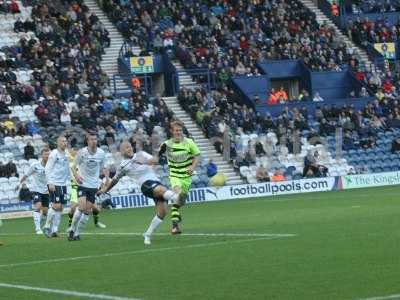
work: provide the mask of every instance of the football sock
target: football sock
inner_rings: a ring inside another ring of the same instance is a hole
[[[92,211],[93,216],[94,224],[97,225],[99,220],[99,211],[95,209]]]
[[[57,233],[58,231],[59,225],[61,221],[61,211],[55,211],[53,219],[52,229],[52,233]]]
[[[41,215],[40,211],[33,211],[33,218],[36,232],[37,231],[41,229]]]
[[[69,219],[68,223],[68,227],[71,227],[72,223],[72,221],[74,214],[70,211],[68,214]]]
[[[150,236],[157,228],[163,221],[164,220],[157,215],[155,215],[150,224],[145,234]]]
[[[48,211],[48,212],[45,225],[43,226],[46,228],[50,228],[50,227],[52,223],[55,212],[56,211],[52,208],[51,207]]]
[[[74,231],[74,235],[75,237],[80,235],[80,234],[84,228],[89,219],[89,215],[84,213],[83,212],[77,226],[76,231]]]
[[[171,210],[171,219],[173,224],[176,224],[180,222],[181,220],[181,215],[179,211],[179,208],[180,206],[176,204],[173,204]]]
[[[71,226],[70,226],[72,230],[72,231],[76,231],[77,228],[76,228],[78,224],[82,214],[83,214],[81,210],[78,208],[76,208],[75,212],[72,219]]]

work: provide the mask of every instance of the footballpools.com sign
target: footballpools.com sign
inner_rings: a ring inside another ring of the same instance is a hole
[[[264,197],[268,196],[301,193],[327,191],[335,190],[339,188],[338,182],[340,182],[339,178],[331,177],[324,178],[302,179],[302,180],[266,183],[229,186],[219,188],[209,187],[192,189],[187,200],[188,203],[192,203],[225,200],[245,198],[256,197]],[[123,208],[142,207],[153,206],[154,202],[140,193],[127,195],[115,196],[111,199],[117,208]]]

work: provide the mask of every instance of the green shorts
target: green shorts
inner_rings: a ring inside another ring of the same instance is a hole
[[[190,177],[182,178],[174,177],[170,177],[170,183],[173,190],[175,187],[179,187],[181,188],[183,193],[185,194],[189,194],[190,186],[191,188],[192,178]]]
[[[71,193],[70,202],[75,203],[79,203],[78,200],[78,188],[77,186],[75,187],[71,187]]]

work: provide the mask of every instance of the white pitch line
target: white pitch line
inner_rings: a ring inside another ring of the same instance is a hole
[[[182,233],[181,236],[192,236],[197,237],[195,236],[206,237],[292,237],[297,235],[295,234],[285,234],[263,233]],[[82,233],[82,235],[92,235],[105,236],[109,235],[111,236],[115,235],[126,236],[143,236],[143,233],[139,232],[90,232],[86,233]],[[33,235],[37,235],[34,233],[0,233],[0,236],[16,236]],[[170,233],[155,233],[152,235],[161,236],[170,236]],[[65,235],[65,233],[61,233],[61,235]]]
[[[181,236],[185,236],[216,237],[292,237],[297,235],[295,234],[283,234],[261,233],[183,233],[179,235]],[[116,235],[139,236],[143,236],[143,233],[137,232],[128,233],[130,232],[123,233],[113,232],[96,232],[94,233],[83,233],[83,235]],[[152,235],[161,236],[169,236],[172,234],[168,233],[155,233]]]
[[[400,294],[392,294],[394,295],[382,296],[366,298],[358,299],[361,300],[383,300],[396,299],[400,299]]]
[[[36,287],[16,284],[0,283],[0,287],[7,288],[17,289],[21,290],[36,291],[53,294],[59,294],[68,296],[79,297],[89,298],[96,299],[119,300],[141,300],[143,299],[135,298],[131,298],[114,296],[101,294],[97,294],[74,291],[55,289]]]
[[[68,261],[76,261],[96,258],[109,257],[128,255],[143,254],[156,252],[160,252],[185,249],[224,245],[229,244],[240,243],[253,242],[263,240],[277,239],[283,237],[262,237],[249,239],[233,240],[217,242],[194,244],[183,246],[169,247],[161,248],[145,249],[129,251],[119,252],[114,252],[95,255],[72,257],[50,259],[33,261],[17,263],[5,264],[0,265],[0,268],[14,267],[32,265],[51,263],[63,262]]]

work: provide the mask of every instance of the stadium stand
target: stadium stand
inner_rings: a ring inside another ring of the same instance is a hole
[[[308,67],[315,70],[340,70],[343,65],[356,58],[352,56],[344,44],[339,41],[333,29],[327,26],[318,24],[313,13],[304,7],[300,1],[278,1],[264,6],[260,3],[256,5],[246,2],[237,3],[233,1],[222,2],[218,1],[177,1],[164,3],[156,7],[149,1],[140,1],[136,3],[107,0],[100,2],[103,8],[125,37],[148,51],[168,51],[175,48],[176,56],[186,69],[199,68],[207,68],[218,74],[217,78],[223,79],[235,75],[258,75],[256,61],[261,58],[277,60],[302,58]]]
[[[136,143],[136,147],[152,152],[166,136],[165,129],[173,116],[161,98],[150,98],[139,92],[133,94],[128,98],[116,98],[109,92],[109,81],[98,65],[104,49],[109,43],[106,30],[94,15],[89,12],[83,3],[75,2],[70,5],[59,2],[31,4],[33,6],[25,6],[18,2],[21,12],[16,16],[11,17],[5,11],[5,18],[1,18],[0,23],[2,30],[9,32],[13,29],[17,34],[10,33],[11,38],[0,49],[0,88],[1,102],[0,151],[1,155],[0,176],[1,203],[18,203],[18,193],[14,190],[19,174],[25,174],[30,164],[37,158],[25,157],[27,145],[31,145],[34,153],[39,153],[42,148],[48,144],[53,144],[57,135],[63,132],[73,146],[82,145],[82,134],[85,129],[96,129],[102,142],[102,148],[107,151],[108,163],[115,166],[119,158],[115,152],[119,141],[130,138]],[[206,161],[202,162],[197,174],[194,178],[194,186],[204,186],[208,184],[205,165]],[[116,194],[122,194],[135,189],[136,185],[125,177],[112,192]],[[167,167],[161,166],[162,181],[167,181]],[[27,31],[27,35],[18,35]]]
[[[317,163],[327,168],[330,175],[394,170],[400,166],[396,151],[390,154],[398,126],[397,77],[384,76],[382,71],[359,68],[358,60],[329,26],[317,23],[315,15],[299,1],[286,1],[268,2],[266,6],[260,4],[221,2],[167,2],[155,7],[148,1],[140,1],[136,3],[106,0],[101,2],[102,7],[126,39],[140,46],[144,52],[167,53],[181,62],[185,68],[206,68],[215,74],[218,84],[215,91],[180,89],[178,99],[182,106],[202,128],[208,138],[224,138],[228,133],[231,143],[229,151],[235,167],[248,182],[257,182],[257,169],[263,168],[270,178],[277,175],[292,179],[308,176],[325,176],[325,173],[311,174],[305,171],[305,167],[318,151]],[[85,5],[78,1],[70,5],[57,2],[50,4],[36,4],[26,7],[18,3],[21,12],[16,16],[4,18],[2,30],[8,32],[0,50],[0,66],[2,126],[3,145],[1,145],[3,164],[17,159],[16,171],[1,172],[8,178],[0,188],[7,196],[5,201],[15,201],[16,197],[9,188],[11,179],[24,172],[30,162],[21,158],[28,143],[32,144],[35,154],[58,133],[66,130],[70,141],[80,145],[82,130],[97,128],[110,165],[119,161],[115,142],[127,138],[144,141],[142,147],[151,152],[166,135],[165,129],[173,114],[161,98],[148,96],[137,90],[128,98],[116,98],[111,92],[109,79],[99,66],[101,56],[110,43],[107,31],[95,15],[90,13]],[[275,60],[300,59],[311,71],[337,71],[349,69],[354,71],[355,78],[366,86],[358,86],[360,96],[369,96],[372,90],[378,100],[373,102],[364,101],[356,103],[326,101],[324,96],[321,104],[309,102],[305,105],[278,107],[266,114],[268,110],[247,104],[241,94],[227,84],[233,79],[245,75],[251,79],[262,76],[262,71],[256,63],[260,59]],[[203,158],[194,186],[204,186],[208,184],[206,169],[208,158]],[[337,149],[334,134],[337,127],[343,128],[343,148]],[[396,37],[386,32],[390,29],[378,24],[379,31],[375,34],[384,40]],[[131,192],[125,179],[118,184],[114,194]],[[351,28],[353,35],[364,36],[356,30],[374,25],[354,22]],[[166,166],[161,165],[162,179],[166,181]],[[223,153],[222,143],[218,139],[214,146]],[[343,153],[345,158],[335,158],[338,151]],[[382,161],[382,155],[391,159]]]

